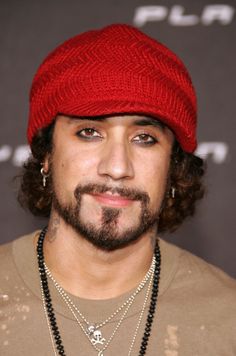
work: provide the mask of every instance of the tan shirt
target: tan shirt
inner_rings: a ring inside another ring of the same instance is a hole
[[[195,256],[160,239],[160,246],[162,257],[161,280],[157,308],[146,356],[236,356],[236,282],[224,273]],[[0,252],[0,356],[9,356],[25,355],[34,356],[49,356],[54,355],[48,327],[43,309],[37,265],[37,260],[33,244],[34,233],[2,246]],[[95,356],[99,354],[93,348],[61,297],[50,282],[50,289],[59,328],[67,356]],[[138,295],[119,328],[111,343],[104,352],[104,356],[128,355],[142,307],[145,294],[147,289],[145,289]],[[88,320],[94,323],[102,321],[115,311],[133,291],[114,299],[97,301],[78,298],[70,295],[71,298]],[[106,325],[102,328],[103,336],[108,339],[116,327],[122,313],[120,313]],[[147,307],[134,346],[132,355],[138,355],[146,317]]]

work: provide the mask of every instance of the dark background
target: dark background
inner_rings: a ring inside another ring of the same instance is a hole
[[[236,48],[235,1],[222,2],[197,0],[190,1],[184,0],[173,1],[106,0],[95,1],[61,0],[22,1],[0,0],[0,46],[1,50],[0,63],[0,101],[1,105],[0,162],[1,171],[0,184],[0,199],[1,243],[12,240],[45,224],[44,220],[35,218],[21,209],[16,201],[17,184],[13,179],[19,172],[22,161],[27,157],[28,151],[26,139],[26,131],[28,111],[28,95],[33,75],[41,61],[55,46],[70,37],[89,29],[101,27],[114,22],[126,23],[140,26],[141,30],[164,43],[177,53],[185,62],[190,72],[198,94],[199,112],[199,127],[198,131],[199,145],[196,153],[206,158],[208,167],[206,181],[208,188],[206,198],[200,204],[195,218],[189,220],[175,233],[166,238],[200,256],[223,269],[236,278],[235,253],[236,249],[235,230],[236,223],[235,208],[236,193],[235,160],[235,122],[236,118],[235,93],[236,68],[235,61]]]

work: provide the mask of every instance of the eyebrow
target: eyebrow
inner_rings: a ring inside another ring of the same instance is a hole
[[[138,126],[152,126],[156,127],[160,129],[164,132],[166,125],[158,119],[151,117],[139,117],[141,118],[137,118],[132,124]],[[75,116],[70,116],[71,119],[82,120],[94,121],[98,121],[102,122],[107,121],[107,119],[111,116],[109,115],[105,115],[103,116],[97,116],[93,117],[87,116],[79,116],[81,117]]]
[[[102,122],[107,120],[108,116],[92,116],[94,117],[90,116],[68,116],[70,119],[79,121],[81,120],[96,121],[100,121]]]
[[[164,130],[166,126],[164,123],[157,119],[149,117],[145,118],[141,118],[134,121],[134,124],[138,126],[152,126],[157,127],[163,131],[165,131]]]

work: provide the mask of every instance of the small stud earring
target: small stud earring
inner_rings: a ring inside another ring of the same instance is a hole
[[[175,197],[176,189],[173,187],[171,187],[171,196],[173,200]]]
[[[43,186],[45,189],[46,185],[48,176],[49,175],[44,172],[44,168],[42,167],[40,171],[41,174],[43,178],[42,181],[43,179]]]

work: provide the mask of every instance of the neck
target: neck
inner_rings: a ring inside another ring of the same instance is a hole
[[[44,243],[44,251],[45,261],[58,283],[68,292],[76,296],[87,299],[107,299],[116,297],[136,287],[143,278],[150,266],[153,254],[155,240],[154,231],[149,232],[141,237],[138,241],[124,248],[109,252],[99,249],[79,235],[61,219],[54,213],[49,222],[49,228]]]

